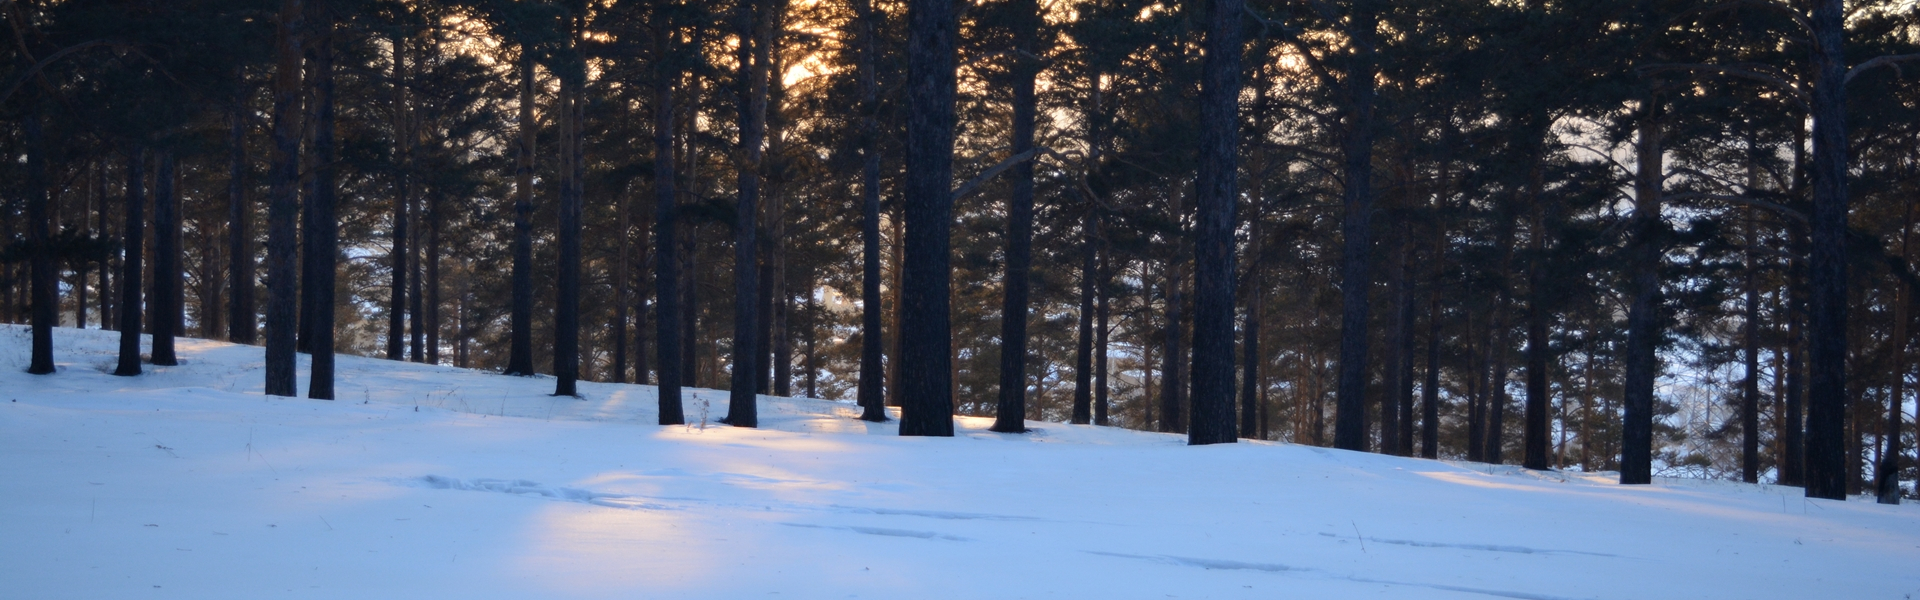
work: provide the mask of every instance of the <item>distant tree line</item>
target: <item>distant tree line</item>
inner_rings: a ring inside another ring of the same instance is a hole
[[[174,339],[188,335],[265,346],[267,394],[298,395],[295,354],[312,355],[306,395],[332,399],[335,352],[555,377],[557,395],[576,395],[578,380],[658,384],[661,424],[680,423],[682,386],[732,389],[726,423],[756,426],[755,394],[855,399],[869,421],[901,405],[902,435],[952,435],[955,415],[994,416],[994,431],[1021,432],[1032,419],[1187,433],[1194,445],[1260,438],[1364,451],[1618,472],[1624,484],[1672,474],[1778,481],[1827,499],[1871,489],[1889,503],[1915,475],[1907,405],[1916,274],[1909,245],[1920,181],[1920,9],[1903,0],[1642,0],[1623,2],[1443,0],[981,0],[740,0],[720,4],[664,0],[2,0],[1,72],[0,320],[32,323],[32,373],[53,373],[58,324],[120,331],[119,376],[177,362]]]

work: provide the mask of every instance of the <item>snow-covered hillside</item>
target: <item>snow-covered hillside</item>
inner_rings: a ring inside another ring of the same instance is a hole
[[[1642,487],[1617,487],[1606,478],[1389,457],[1283,444],[1186,447],[1183,437],[1043,422],[1026,436],[989,433],[986,420],[963,419],[955,439],[898,438],[894,426],[862,423],[848,403],[761,398],[761,429],[655,426],[653,387],[583,383],[583,399],[549,397],[552,381],[342,356],[337,402],[262,397],[261,349],[183,339],[184,364],[133,378],[110,377],[115,333],[57,330],[58,374],[26,376],[27,330],[0,327],[0,597],[15,598],[1169,598],[1909,598],[1920,586],[1920,507],[1804,500],[1799,489],[1673,479]],[[686,402],[690,419],[722,417],[725,393],[699,389]]]

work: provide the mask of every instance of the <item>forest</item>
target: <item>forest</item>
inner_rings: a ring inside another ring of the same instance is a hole
[[[1913,0],[730,0],[0,0],[0,115],[0,322],[33,324],[31,373],[53,373],[63,326],[119,331],[119,376],[176,363],[177,338],[216,339],[264,347],[267,394],[333,399],[335,353],[551,378],[560,397],[582,380],[659,385],[660,424],[683,424],[682,388],[730,390],[724,423],[755,427],[757,394],[850,400],[876,421],[898,405],[901,435],[953,435],[953,415],[996,417],[995,432],[1043,420],[1187,434],[1193,445],[1257,439],[1399,455],[1618,473],[1622,484],[1689,476],[1804,486],[1810,498],[1866,493],[1896,504],[1916,479],[1911,318],[1920,281],[1909,244],[1920,194],[1920,9]]]

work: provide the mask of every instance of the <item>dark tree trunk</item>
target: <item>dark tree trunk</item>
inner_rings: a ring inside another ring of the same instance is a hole
[[[951,271],[950,240],[953,201],[951,188],[956,86],[956,16],[951,0],[909,0],[907,123],[904,213],[905,235],[901,302],[901,372],[914,374],[900,383],[902,409],[901,436],[953,436],[950,306]]]
[[[308,349],[311,355],[309,398],[334,400],[335,295],[338,225],[336,214],[335,138],[334,69],[333,41],[335,22],[326,5],[326,0],[310,0],[316,38],[312,56],[313,88],[315,104],[313,111],[312,159],[315,166],[307,210],[313,217],[308,226],[304,256],[309,277],[302,291],[311,299],[312,319],[304,331],[312,337]]]
[[[1551,403],[1548,371],[1550,354],[1549,323],[1551,316],[1549,291],[1545,289],[1546,231],[1545,212],[1537,175],[1530,180],[1528,194],[1532,199],[1533,224],[1530,245],[1533,251],[1527,266],[1528,292],[1526,370],[1523,445],[1523,467],[1530,469],[1543,470],[1552,468],[1550,457],[1551,436],[1550,417]]]
[[[429,197],[428,204],[423,214],[427,235],[427,247],[425,263],[425,301],[424,324],[426,332],[426,361],[431,364],[440,364],[441,320],[442,297],[441,293],[442,221],[441,206],[445,192],[436,188]]]
[[[1034,208],[1033,160],[1014,164],[1010,174],[1012,188],[1008,206],[1006,266],[1002,312],[1001,348],[997,411],[991,430],[1006,433],[1025,432],[1029,296]],[[1034,58],[1041,19],[1037,0],[1014,0],[1006,4],[1016,55],[1012,68],[1012,152],[1016,155],[1032,150],[1037,109],[1035,83],[1039,66]],[[1085,219],[1085,258],[1083,262],[1074,397],[1070,422],[1084,425],[1090,421],[1091,290],[1093,259],[1091,224],[1094,217],[1090,207]]]
[[[117,283],[122,296],[117,308],[119,320],[119,342],[118,363],[114,375],[123,376],[141,375],[140,338],[142,318],[142,289],[144,234],[144,176],[145,147],[136,141],[128,146],[127,181],[125,188],[125,213],[123,227],[121,274]]]
[[[1805,468],[1807,497],[1835,499],[1845,498],[1844,415],[1846,411],[1847,294],[1846,235],[1848,206],[1847,185],[1848,152],[1845,122],[1847,67],[1844,54],[1844,0],[1816,0],[1810,17],[1814,74],[1811,98],[1813,157],[1811,163],[1812,204],[1809,272],[1810,304],[1808,336],[1809,376]]]
[[[1507,390],[1510,373],[1507,363],[1511,341],[1511,326],[1506,317],[1507,300],[1503,293],[1497,300],[1491,323],[1495,331],[1494,342],[1489,348],[1490,362],[1486,434],[1486,448],[1483,453],[1484,460],[1491,464],[1502,464],[1504,445],[1504,422],[1506,407],[1509,401]]]
[[[761,172],[764,150],[769,41],[760,33],[766,26],[767,17],[758,0],[736,0],[735,26],[739,41],[736,54],[738,73],[737,99],[740,163],[738,169],[734,251],[735,317],[731,356],[731,379],[728,414],[721,422],[738,427],[757,427],[757,393],[761,354],[758,350],[760,337],[759,308],[758,221]]]
[[[1745,217],[1747,247],[1743,255],[1745,298],[1743,334],[1745,379],[1742,383],[1741,417],[1742,427],[1742,450],[1741,465],[1742,481],[1757,484],[1759,471],[1759,298],[1752,247],[1755,243],[1755,229],[1751,209],[1747,209]],[[1904,286],[1899,296],[1904,298]],[[1903,312],[1896,306],[1896,312]]]
[[[1909,320],[1910,286],[1897,282],[1898,288],[1895,297],[1893,333],[1891,341],[1893,345],[1893,366],[1885,429],[1885,443],[1875,470],[1875,487],[1877,502],[1884,504],[1899,504],[1902,492],[1899,481],[1904,414],[1902,409],[1906,390],[1907,360],[1907,345],[1909,341]],[[1900,259],[1904,261],[1908,259],[1912,212],[1910,207],[1903,209]],[[1749,270],[1748,309],[1751,318],[1757,319],[1757,292],[1751,282],[1751,270]],[[1757,352],[1757,335],[1749,331],[1749,373],[1753,373]]]
[[[295,361],[297,316],[296,279],[296,226],[300,161],[300,133],[298,99],[301,87],[301,51],[305,29],[303,0],[282,0],[277,51],[277,69],[274,82],[273,123],[274,162],[270,177],[270,201],[268,209],[266,342],[265,347],[265,395],[296,396]]]
[[[1659,336],[1660,274],[1663,222],[1660,216],[1664,171],[1662,126],[1656,101],[1650,95],[1642,100],[1637,151],[1638,159],[1630,269],[1632,300],[1629,310],[1623,402],[1624,406],[1620,474],[1622,484],[1651,484],[1653,392],[1658,372],[1657,344]]]
[[[1396,392],[1399,429],[1396,436],[1397,454],[1401,456],[1412,456],[1414,448],[1414,400],[1413,394],[1415,363],[1415,336],[1416,318],[1414,304],[1414,286],[1410,276],[1407,286],[1399,292],[1404,296],[1399,302],[1400,317],[1406,324],[1406,330],[1400,338],[1398,351],[1402,357],[1401,372],[1398,378],[1400,386]],[[1412,245],[1406,247],[1411,252]]]
[[[1439,286],[1441,274],[1440,247],[1442,236],[1435,235],[1436,248],[1432,258],[1436,266],[1429,285],[1428,320],[1426,347],[1426,365],[1425,380],[1422,387],[1420,445],[1421,458],[1434,459],[1438,457],[1438,397],[1440,369],[1440,291]]]
[[[819,371],[817,345],[818,330],[817,315],[818,308],[813,291],[818,288],[810,275],[803,312],[803,321],[805,325],[804,348],[805,380],[805,398],[817,398],[817,378]]]
[[[228,188],[229,204],[228,208],[229,226],[228,252],[229,264],[229,341],[242,344],[256,343],[255,263],[251,217],[252,211],[247,202],[245,178],[248,160],[245,139],[245,119],[237,107],[234,114],[230,116]]]
[[[1092,401],[1095,304],[1095,284],[1097,265],[1094,229],[1094,223],[1097,217],[1092,206],[1083,218],[1084,239],[1083,240],[1080,291],[1077,315],[1078,326],[1076,339],[1075,386],[1070,421],[1074,424],[1086,424],[1091,421]],[[1009,319],[1018,314],[1024,319],[1026,307],[1021,305],[1019,313],[1012,313],[1011,292],[1006,314]],[[1003,357],[1003,386],[1016,384],[1004,372],[1008,359]],[[1023,395],[1026,381],[1023,370],[1017,382]],[[1002,391],[1002,411],[1007,409],[1007,392]],[[1024,352],[1024,320],[1019,330],[1023,338],[1019,346]],[[1021,296],[1026,297],[1025,282],[1022,282]],[[1030,234],[1031,205],[1027,211]],[[1030,253],[1030,246],[1021,249]],[[1024,408],[1024,395],[1020,404]],[[1030,256],[1022,259],[1024,264]]]
[[[561,72],[557,145],[560,157],[558,224],[558,259],[555,322],[554,373],[556,377],[555,396],[578,396],[576,381],[580,378],[580,351],[579,328],[582,210],[585,171],[582,140],[583,96],[586,74],[584,62],[572,64]],[[584,15],[573,14],[565,20],[569,50],[576,50]]]
[[[1198,215],[1195,242],[1195,312],[1189,445],[1236,443],[1233,349],[1236,262],[1234,234],[1238,193],[1237,177],[1238,106],[1241,87],[1242,23],[1245,11],[1244,0],[1211,0],[1201,73],[1199,151],[1196,182]]]
[[[1109,360],[1109,324],[1110,312],[1108,286],[1111,276],[1111,250],[1107,248],[1103,237],[1099,270],[1100,280],[1096,288],[1096,346],[1094,375],[1095,379],[1095,395],[1093,409],[1093,425],[1109,426],[1109,387],[1108,382]]]
[[[1371,176],[1375,82],[1374,57],[1378,20],[1371,0],[1353,1],[1348,26],[1354,49],[1348,63],[1343,173],[1346,184],[1344,193],[1341,342],[1334,447],[1346,450],[1367,451],[1367,435],[1365,395],[1368,375],[1369,267],[1370,250]]]
[[[99,299],[98,308],[102,329],[110,331],[118,328],[114,308],[114,296],[112,252],[103,250],[98,257],[100,275],[99,280]],[[106,162],[104,157],[97,166],[96,172],[98,195],[97,228],[101,241],[111,238],[109,225],[111,208],[106,196],[107,182]]]
[[[392,38],[393,52],[393,124],[396,168],[390,233],[391,243],[388,261],[391,274],[390,296],[388,306],[388,332],[386,344],[386,359],[391,360],[404,360],[408,295],[410,221],[409,208],[412,193],[410,172],[411,136],[407,117],[409,65],[407,59],[408,42],[402,35]]]
[[[1395,236],[1401,238],[1392,245],[1388,292],[1392,302],[1386,352],[1385,379],[1380,401],[1379,449],[1382,454],[1398,454],[1397,438],[1400,427],[1399,392],[1407,372],[1404,365],[1411,358],[1403,353],[1401,340],[1410,334],[1412,325],[1408,319],[1406,290],[1409,286],[1407,271],[1408,237],[1402,224],[1394,223]]]
[[[175,189],[177,174],[174,150],[169,149],[159,152],[154,197],[153,283],[150,295],[150,317],[152,346],[150,362],[158,367],[178,365],[175,349],[175,336],[180,333],[184,300],[180,217]]]
[[[1802,321],[1806,312],[1805,290],[1799,285],[1790,284],[1788,292],[1787,353],[1787,364],[1782,433],[1782,455],[1778,480],[1781,485],[1805,486],[1805,420],[1804,416],[1806,380],[1805,331]],[[1789,282],[1804,281],[1804,277],[1789,277]],[[1797,276],[1805,272],[1789,267]]]
[[[630,293],[628,277],[631,266],[630,238],[633,226],[628,199],[622,194],[616,194],[618,216],[617,243],[613,271],[614,321],[612,325],[612,340],[611,375],[609,379],[612,383],[623,383],[627,382],[629,327],[629,304],[636,295]],[[638,308],[644,315],[644,304]],[[639,370],[645,372],[644,362]]]
[[[89,230],[91,215],[95,204],[103,201],[104,184],[96,179],[98,171],[97,164],[90,161],[82,169],[82,174],[88,177],[86,200],[80,210],[79,218],[75,219],[80,235],[84,238],[92,238],[95,234]],[[74,298],[76,327],[82,329],[87,328],[89,321],[88,317],[90,268],[93,261],[89,259],[73,261],[73,268],[75,272]],[[101,233],[98,239],[104,239],[104,232]],[[214,335],[209,335],[208,339],[213,339]]]
[[[1263,271],[1259,262],[1264,248],[1264,235],[1259,224],[1257,210],[1250,225],[1252,241],[1249,250],[1250,263],[1247,275],[1247,302],[1242,335],[1244,356],[1242,361],[1243,373],[1240,413],[1240,438],[1265,439],[1265,431],[1260,422],[1262,402],[1265,386],[1262,376],[1263,356],[1260,349],[1261,325],[1265,302],[1265,293]]]
[[[885,409],[885,366],[883,362],[884,338],[882,330],[883,302],[881,289],[880,180],[879,129],[875,113],[878,108],[878,93],[875,58],[880,17],[868,0],[853,0],[859,34],[859,68],[861,103],[861,131],[859,140],[862,157],[862,222],[861,361],[855,397],[862,408],[861,420],[884,423],[888,418]]]
[[[1182,253],[1176,248],[1166,270],[1165,293],[1165,341],[1163,345],[1158,430],[1167,433],[1177,433],[1186,429],[1183,411],[1181,393],[1185,387],[1181,359],[1185,353],[1183,322],[1184,291]],[[1176,199],[1174,215],[1179,215],[1181,211]]]
[[[534,116],[535,57],[532,49],[522,42],[520,62],[519,117],[519,140],[515,172],[514,236],[512,249],[510,331],[509,356],[503,374],[521,376],[534,376],[532,356],[532,264],[533,162],[538,125]],[[389,358],[397,358],[397,351],[390,340]],[[390,329],[390,339],[397,337],[398,329]]]
[[[52,331],[58,320],[57,272],[50,245],[52,227],[45,162],[47,151],[39,109],[23,118],[27,148],[27,203],[32,287],[31,294],[31,357],[27,373],[38,375],[55,373]]]
[[[674,123],[675,111],[673,85],[679,74],[677,69],[667,67],[665,57],[673,50],[667,17],[657,10],[654,16],[653,123],[653,183],[655,218],[654,245],[657,364],[658,425],[684,425],[681,391],[683,370],[681,293],[676,228],[679,219],[675,194]]]

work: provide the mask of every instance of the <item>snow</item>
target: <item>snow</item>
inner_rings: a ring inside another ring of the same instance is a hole
[[[899,438],[893,425],[863,423],[850,403],[761,397],[761,430],[713,425],[725,410],[725,392],[692,390],[686,414],[708,425],[657,427],[654,390],[648,386],[581,383],[582,399],[551,397],[552,381],[344,356],[339,359],[338,402],[263,397],[260,348],[182,339],[183,364],[132,378],[111,377],[115,332],[56,330],[57,375],[27,376],[27,330],[5,325],[0,334],[0,594],[10,598],[1356,598],[1904,598],[1920,589],[1920,508],[1803,499],[1798,488],[1665,478],[1650,486],[1617,486],[1604,474],[1584,475],[1390,457],[1270,442],[1188,448],[1180,436],[1036,422],[1027,436],[988,433],[989,420],[962,418],[957,438]]]

